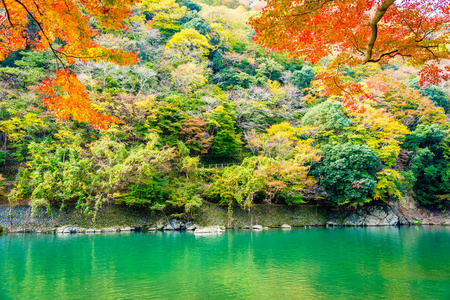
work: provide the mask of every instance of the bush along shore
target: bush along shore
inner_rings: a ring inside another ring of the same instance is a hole
[[[173,218],[160,211],[136,209],[121,205],[104,206],[95,213],[83,213],[74,207],[67,207],[63,210],[56,208],[52,211],[40,210],[33,212],[30,206],[0,206],[0,233],[94,233],[117,232],[146,231],[179,231],[183,230],[192,231],[197,234],[218,233],[231,229],[262,230],[272,228],[289,229],[293,227],[366,226],[436,225],[450,225],[450,213],[427,210],[416,206],[412,199],[403,198],[398,202],[392,202],[381,205],[368,205],[357,207],[337,208],[308,205],[293,206],[283,205],[255,205],[249,210],[235,207],[231,217],[228,208],[215,204],[206,204],[194,215],[188,218],[184,217]]]

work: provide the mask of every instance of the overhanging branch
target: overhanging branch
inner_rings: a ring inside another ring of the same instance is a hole
[[[363,61],[363,64],[369,62],[371,59],[373,54],[373,50],[378,34],[378,24],[381,20],[391,5],[394,4],[395,0],[384,0],[377,11],[376,11],[375,15],[371,21],[370,20],[369,25],[371,28],[371,35],[367,49],[366,56]]]

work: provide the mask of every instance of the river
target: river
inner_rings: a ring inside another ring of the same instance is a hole
[[[0,299],[231,299],[450,299],[450,227],[424,227],[385,228],[305,228],[288,230],[248,231],[228,231],[220,235],[198,236],[188,232],[151,233],[77,234],[53,235],[41,234],[13,234],[0,236]]]

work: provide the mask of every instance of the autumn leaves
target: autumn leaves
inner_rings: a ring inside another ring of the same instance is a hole
[[[425,66],[421,72],[421,84],[435,84],[448,79],[450,69],[439,65],[440,60],[450,58],[450,53],[446,45],[450,42],[448,34],[450,15],[450,2],[446,0],[440,1],[420,1],[406,0],[402,1],[382,0],[333,1],[327,0],[311,1],[269,0],[261,16],[251,19],[250,23],[256,31],[255,41],[271,51],[288,51],[291,55],[302,58],[315,64],[325,57],[331,60],[326,70],[318,76],[325,86],[325,90],[332,94],[342,95],[345,102],[349,97],[358,102],[362,88],[353,82],[342,83],[340,68],[346,65],[354,65],[372,62],[384,64],[398,57],[415,66]]]
[[[98,33],[93,28],[92,23],[95,23],[95,28],[126,29],[122,21],[131,14],[130,8],[137,1],[133,0],[117,1],[101,1],[97,0],[81,1],[58,1],[42,0],[37,2],[28,0],[2,0],[2,18],[0,24],[0,61],[5,59],[8,53],[31,46],[39,51],[50,50],[56,59],[58,67],[54,79],[49,79],[43,82],[39,89],[46,94],[45,105],[57,117],[64,119],[72,118],[81,122],[89,122],[97,128],[105,128],[119,119],[104,115],[91,108],[84,86],[70,70],[70,65],[79,60],[109,61],[122,65],[135,63],[137,59],[136,55],[118,50],[105,49],[92,39]],[[35,32],[30,36],[28,32]]]

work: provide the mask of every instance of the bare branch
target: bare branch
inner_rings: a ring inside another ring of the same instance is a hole
[[[366,56],[363,62],[363,64],[369,62],[372,57],[373,53],[373,49],[378,35],[378,24],[381,20],[391,5],[394,4],[395,0],[384,0],[377,11],[376,11],[375,15],[371,21],[370,20],[369,25],[371,28],[371,38],[370,38],[367,50]]]
[[[10,15],[8,9],[4,0],[1,0],[5,10],[6,19],[7,18],[10,24],[10,26],[14,28],[14,26],[10,18]],[[0,24],[3,23],[4,20],[2,20],[2,22]]]
[[[41,32],[45,38],[49,47],[53,53],[56,59],[61,63],[62,67],[66,69],[66,67],[64,63],[59,56],[57,52],[53,47],[50,40],[46,34],[41,24],[34,16],[30,11],[21,1],[17,0],[15,0],[15,2],[19,3],[24,9],[30,17],[36,24],[39,28]],[[1,0],[3,1],[5,0]]]

